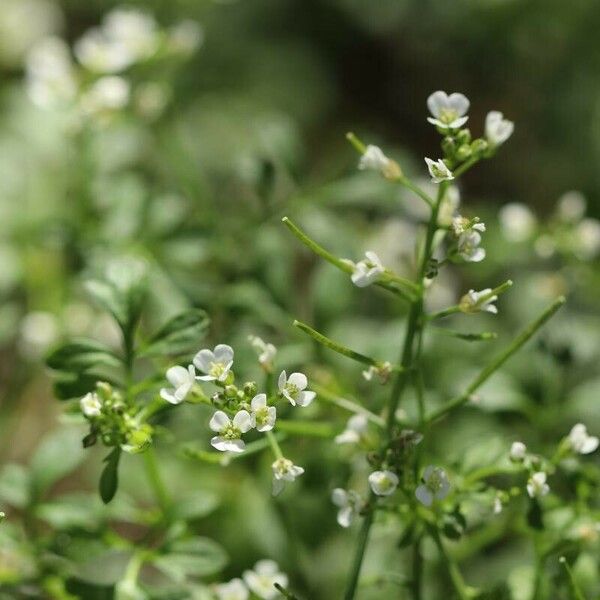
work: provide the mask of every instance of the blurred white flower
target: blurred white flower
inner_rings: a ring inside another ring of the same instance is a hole
[[[218,600],[248,600],[249,596],[249,591],[241,578],[234,578],[228,582],[217,584],[213,588]]]
[[[287,575],[279,570],[279,566],[275,561],[268,559],[264,559],[257,562],[252,570],[247,570],[243,572],[243,577],[246,584],[255,595],[264,600],[272,600],[282,597],[280,593],[275,587],[275,583],[286,589],[288,583],[288,579]]]
[[[490,146],[494,147],[503,144],[512,134],[514,130],[514,123],[504,118],[503,113],[496,111],[490,111],[487,115],[485,121],[485,137]]]
[[[243,451],[245,447],[245,442],[240,438],[242,434],[248,432],[254,425],[251,415],[245,410],[241,410],[236,413],[232,421],[224,411],[216,411],[210,421],[209,426],[211,430],[220,434],[211,438],[211,445],[218,450],[223,452],[227,451],[239,453]]]
[[[379,496],[388,496],[394,493],[398,485],[399,480],[396,474],[388,470],[382,471],[375,471],[370,474],[368,478],[368,481],[373,493]]]
[[[57,319],[52,313],[43,311],[33,311],[26,314],[21,321],[20,326],[20,332],[19,349],[24,356],[32,358],[39,358],[58,340],[59,334],[59,327]]]
[[[480,247],[482,239],[480,233],[471,229],[459,236],[457,247],[458,253],[465,262],[481,262],[486,257],[486,250]]]
[[[260,432],[265,432],[273,429],[276,419],[276,407],[267,405],[267,398],[266,394],[262,393],[254,397],[251,402],[251,415],[254,420],[256,429]]]
[[[528,494],[531,498],[542,497],[548,494],[550,490],[549,486],[546,482],[547,476],[545,472],[536,472],[531,475],[528,481],[526,486]]]
[[[75,55],[80,64],[89,70],[98,73],[119,73],[132,65],[135,61],[134,55],[121,43],[109,40],[100,28],[92,28],[84,33],[74,44],[73,49]]]
[[[373,377],[377,375],[382,383],[386,383],[389,379],[392,368],[391,362],[386,361],[379,366],[372,365],[366,370],[362,371],[363,378],[367,381],[372,381]]]
[[[487,288],[477,292],[471,289],[469,292],[462,297],[459,303],[460,310],[465,313],[488,312],[494,314],[498,314],[498,309],[493,303],[498,300],[498,295],[488,295],[492,292],[491,288]]]
[[[516,441],[512,443],[510,450],[509,456],[512,461],[519,462],[523,461],[526,458],[527,448],[525,444],[519,441]]]
[[[568,437],[570,445],[574,452],[581,454],[589,454],[593,452],[598,448],[600,441],[598,437],[589,435],[586,426],[581,423],[577,423],[571,430]]]
[[[381,261],[376,253],[368,250],[365,254],[366,258],[356,263],[346,259],[345,262],[353,267],[353,272],[351,278],[352,282],[358,287],[366,287],[377,281],[385,271],[385,267],[382,265]]]
[[[559,199],[557,205],[557,210],[560,220],[569,223],[576,223],[582,219],[586,211],[587,203],[585,198],[581,192],[575,190],[571,190],[564,193]]]
[[[137,111],[145,118],[150,119],[155,119],[163,113],[170,99],[172,91],[168,84],[163,82],[150,81],[141,83],[135,88],[134,100]]]
[[[202,376],[197,376],[200,381],[213,381],[224,382],[228,377],[233,364],[234,352],[232,348],[225,344],[219,344],[213,350],[205,349],[200,350],[193,359],[194,364],[198,370],[206,374]]]
[[[312,391],[305,391],[308,385],[308,381],[305,374],[296,372],[291,374],[288,378],[285,370],[281,372],[278,381],[278,388],[280,393],[294,406],[306,407],[314,400],[316,393]]]
[[[40,41],[30,49],[26,58],[26,90],[33,103],[42,108],[55,108],[69,103],[74,100],[77,93],[77,86],[71,58],[68,46],[63,40],[57,37],[48,37]]]
[[[203,31],[199,24],[195,21],[189,19],[185,19],[170,28],[168,34],[168,43],[171,51],[187,55],[191,54],[202,44],[203,38]]]
[[[270,371],[273,362],[277,353],[277,349],[273,344],[264,342],[260,337],[251,335],[247,337],[252,346],[258,354],[258,360],[261,365],[264,368]]]
[[[442,199],[438,213],[438,224],[441,226],[449,226],[456,214],[460,203],[460,193],[458,187],[455,185],[448,186]]]
[[[160,395],[163,399],[172,404],[178,404],[184,401],[196,382],[196,375],[194,366],[190,364],[187,369],[182,366],[174,366],[168,369],[166,373],[166,377],[173,389],[165,388],[160,389]]]
[[[467,122],[469,116],[465,116],[468,111],[470,104],[469,100],[462,93],[453,93],[449,95],[442,91],[436,91],[429,96],[427,100],[427,107],[433,116],[426,119],[431,123],[442,129],[455,129],[459,128]]]
[[[335,443],[339,444],[350,443],[358,443],[363,435],[366,431],[368,426],[368,421],[365,415],[357,414],[351,417],[347,422],[346,429],[335,437]]]
[[[575,230],[576,248],[576,253],[582,260],[588,260],[596,257],[600,252],[600,221],[592,218],[585,218],[577,226]]]
[[[383,174],[389,168],[391,161],[378,146],[372,145],[368,145],[365,151],[360,158],[358,168],[361,170],[371,170],[379,172]]]
[[[496,495],[493,502],[493,514],[497,515],[501,513],[503,509],[503,504],[501,499],[499,495]]]
[[[535,241],[534,246],[535,251],[539,257],[545,259],[550,258],[554,254],[556,250],[556,246],[555,242],[549,234],[543,234]]]
[[[524,204],[515,202],[504,205],[499,212],[499,219],[502,231],[507,240],[514,242],[520,242],[529,239],[533,233],[535,229],[537,221],[531,210]]]
[[[117,111],[123,109],[128,104],[130,96],[130,86],[128,81],[121,77],[117,76],[105,76],[97,80],[81,97],[81,107],[84,113],[91,115],[95,115],[107,111]]]
[[[444,181],[454,180],[454,176],[445,163],[443,159],[440,159],[436,161],[432,159],[426,157],[425,159],[431,178],[432,183],[438,184]]]
[[[272,490],[274,496],[278,495],[284,488],[286,483],[295,481],[297,477],[301,476],[304,472],[303,468],[294,464],[291,460],[282,457],[275,460],[272,464],[273,477]]]
[[[100,416],[102,407],[102,403],[98,395],[94,392],[90,392],[80,399],[80,408],[83,414],[87,417],[92,418]]]
[[[476,231],[482,233],[486,231],[485,223],[479,221],[479,218],[471,219],[464,217],[458,214],[450,221],[450,228],[456,237],[457,237],[469,231]]]
[[[352,490],[345,490],[341,488],[336,488],[332,491],[331,500],[339,509],[337,516],[337,522],[341,527],[348,528],[359,512],[362,502],[360,495],[356,492]]]
[[[435,500],[443,500],[448,495],[450,488],[450,484],[446,472],[441,468],[430,465],[425,470],[423,474],[423,483],[418,486],[415,491],[416,498],[423,504],[428,507],[432,505]]]

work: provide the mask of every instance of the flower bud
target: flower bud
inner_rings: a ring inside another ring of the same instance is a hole
[[[456,153],[456,157],[459,161],[463,161],[467,159],[471,156],[472,152],[472,151],[471,147],[467,144],[462,144],[458,149]]]
[[[470,144],[472,139],[470,130],[467,128],[463,129],[461,129],[456,136],[456,139],[457,143],[461,145],[466,144]]]
[[[486,151],[488,147],[488,143],[483,139],[479,138],[479,139],[474,140],[471,145],[471,149],[474,154],[477,154],[482,153]]]
[[[227,385],[224,389],[224,393],[226,398],[229,399],[237,398],[238,392],[238,388],[234,385]]]
[[[252,398],[257,395],[257,390],[258,390],[256,382],[251,381],[253,382],[246,382],[244,385],[243,390],[244,396],[251,398]]]
[[[526,445],[521,442],[517,441],[512,444],[509,455],[511,460],[515,462],[521,462],[525,459],[527,450]]]

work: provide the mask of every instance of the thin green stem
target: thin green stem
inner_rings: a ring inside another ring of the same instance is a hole
[[[439,419],[455,409],[469,401],[472,394],[495,372],[533,336],[564,304],[566,300],[561,296],[556,300],[547,308],[533,321],[494,359],[485,367],[479,373],[468,386],[464,393],[457,397],[449,401],[444,405],[435,410],[428,416],[427,421],[432,422]]]
[[[349,579],[344,597],[344,600],[354,600],[360,574],[363,558],[366,551],[370,530],[374,519],[375,509],[373,505],[365,516],[361,526],[357,542],[357,546],[350,572]]]
[[[275,435],[272,431],[267,431],[266,436],[268,440],[271,447],[273,453],[276,459],[280,459],[284,457],[283,453],[280,447],[277,439]]]
[[[324,346],[338,353],[361,363],[375,367],[379,369],[385,368],[385,363],[372,358],[357,352],[329,338],[302,322],[294,320],[293,325],[311,337]],[[391,366],[390,369],[397,371],[404,370],[400,366]]]
[[[339,432],[329,423],[302,420],[289,420],[277,419],[277,426],[278,430],[294,435],[299,435],[311,437],[332,438]]]
[[[454,588],[460,600],[470,600],[473,596],[472,592],[465,582],[458,566],[454,560],[447,551],[436,527],[430,526],[428,529],[440,553],[441,554]]]
[[[402,175],[396,181],[405,187],[409,189],[419,197],[427,203],[430,208],[433,208],[435,204],[434,200],[419,187],[410,180],[406,176]]]
[[[345,398],[339,397],[323,387],[313,384],[312,388],[317,392],[317,398],[321,401],[327,402],[352,413],[363,415],[371,422],[379,427],[385,427],[386,423],[384,419],[357,403],[351,400]]]
[[[421,552],[421,539],[419,536],[413,544],[412,561],[412,573],[411,588],[413,600],[421,600],[422,596],[423,563],[423,558]]]
[[[569,582],[572,600],[586,600],[577,583],[571,568],[567,560],[564,556],[559,557],[559,562],[563,565]]]

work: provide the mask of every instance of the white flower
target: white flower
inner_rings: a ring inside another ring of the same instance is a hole
[[[505,205],[499,210],[499,220],[504,235],[509,241],[518,242],[525,241],[533,234],[536,224],[536,218],[529,208],[525,204],[512,202]]]
[[[160,395],[163,399],[172,404],[178,404],[184,401],[194,385],[196,380],[196,375],[194,365],[189,365],[187,369],[182,366],[174,366],[168,369],[166,376],[167,379],[172,386],[172,389],[166,388],[161,388]]]
[[[97,80],[85,94],[81,97],[81,104],[85,113],[92,114],[104,111],[116,111],[124,108],[129,101],[130,93],[130,86],[127,80],[118,76],[105,76]]]
[[[249,596],[249,591],[241,578],[234,578],[228,582],[215,585],[214,590],[218,600],[248,600]]]
[[[368,478],[369,484],[374,494],[381,496],[388,496],[394,493],[398,485],[399,480],[396,474],[388,470],[383,471],[375,471],[370,474]]]
[[[527,448],[525,444],[519,441],[516,441],[512,443],[509,454],[510,459],[515,462],[520,462],[524,460],[527,452]]]
[[[487,115],[485,121],[485,137],[488,143],[493,147],[503,144],[512,134],[514,130],[514,123],[504,118],[503,113],[496,111],[490,111]]]
[[[459,237],[463,234],[470,231],[475,231],[482,233],[486,231],[485,223],[481,222],[478,218],[473,219],[469,219],[460,215],[457,215],[451,220],[450,227],[455,236]]]
[[[576,254],[583,260],[595,258],[600,252],[600,221],[593,218],[586,218],[581,221],[575,229],[576,247]]]
[[[445,163],[443,159],[440,159],[436,161],[426,157],[425,159],[431,178],[432,183],[438,184],[444,181],[454,180],[454,176]]]
[[[354,491],[350,490],[347,491],[341,488],[336,488],[332,491],[331,500],[339,509],[337,516],[337,521],[340,526],[346,528],[350,526],[353,520],[358,513],[360,509],[362,502],[360,495]]]
[[[348,421],[345,430],[336,436],[334,441],[338,444],[351,443],[358,443],[363,435],[366,431],[368,426],[368,421],[365,415],[357,414],[351,417]]]
[[[296,372],[291,374],[288,380],[286,371],[282,371],[278,380],[278,388],[280,393],[294,406],[306,407],[314,400],[316,393],[312,391],[305,391],[308,384],[306,375]]]
[[[587,202],[584,196],[580,191],[572,190],[564,193],[558,200],[558,215],[561,220],[568,223],[577,223],[582,219],[586,211]]]
[[[429,110],[433,117],[428,117],[427,121],[443,129],[455,129],[459,128],[467,122],[469,116],[465,116],[469,108],[470,104],[469,100],[461,93],[453,93],[448,96],[444,91],[436,91],[429,96],[427,100],[427,105]]]
[[[224,411],[216,411],[210,421],[209,426],[211,430],[220,434],[211,438],[211,445],[219,451],[227,451],[239,453],[243,451],[245,447],[245,442],[240,438],[242,434],[250,430],[254,425],[251,415],[245,410],[241,410],[236,413],[232,421]]]
[[[527,482],[527,490],[528,494],[531,498],[540,497],[544,496],[548,494],[550,490],[549,486],[546,482],[547,476],[545,472],[534,472]]]
[[[358,168],[361,170],[372,170],[384,173],[389,166],[391,162],[390,160],[377,145],[368,145],[366,150],[360,158]]]
[[[349,261],[346,262],[352,266],[353,270],[351,277],[352,282],[358,287],[366,287],[380,279],[381,275],[385,272],[385,268],[376,253],[368,250],[365,254],[366,258],[356,263]]]
[[[291,460],[281,457],[272,463],[273,479],[273,495],[278,495],[283,489],[287,481],[288,482],[293,482],[298,477],[304,473],[304,469],[302,467],[295,465]]]
[[[224,382],[227,378],[233,364],[234,352],[232,348],[225,344],[218,344],[213,351],[204,348],[198,352],[193,360],[194,365],[206,375],[197,377],[200,381],[215,381]]]
[[[497,496],[494,498],[493,507],[493,514],[497,515],[501,513],[503,509],[503,506],[502,501],[499,495],[495,495]]]
[[[202,43],[203,39],[203,31],[199,24],[195,21],[189,19],[185,19],[170,28],[168,40],[169,46],[172,51],[188,55],[193,53]]]
[[[479,232],[472,229],[468,230],[459,236],[457,247],[459,255],[467,262],[480,262],[486,257],[486,250],[480,247],[481,240],[481,236]]]
[[[254,397],[251,402],[251,415],[254,420],[256,429],[260,432],[264,432],[272,430],[274,426],[276,418],[276,408],[272,406],[267,406],[267,398],[266,394],[262,393]]]
[[[135,57],[124,44],[108,39],[100,28],[92,28],[84,33],[83,36],[76,41],[73,48],[75,56],[82,65],[89,70],[98,73],[117,73],[123,71],[135,62]]]
[[[423,483],[416,488],[415,493],[416,498],[423,504],[429,507],[436,500],[442,500],[448,495],[450,488],[450,484],[445,471],[441,468],[429,465],[425,470],[423,476]]]
[[[499,299],[497,295],[490,295],[491,291],[490,287],[477,292],[471,289],[469,292],[462,297],[459,303],[460,310],[465,313],[488,312],[494,314],[498,314],[498,309],[493,303]]]
[[[83,414],[87,417],[91,418],[100,416],[102,407],[102,403],[98,395],[94,392],[90,392],[80,399],[80,407]]]
[[[48,37],[35,44],[27,54],[26,63],[26,87],[28,95],[35,104],[43,108],[52,108],[69,102],[75,98],[77,87],[71,58],[67,44],[62,39],[55,37]]]
[[[588,435],[587,429],[585,425],[581,423],[577,423],[571,430],[568,437],[571,447],[576,453],[583,454],[589,454],[593,452],[598,448],[600,441],[598,437]]]
[[[457,212],[460,202],[460,192],[457,186],[453,185],[448,186],[440,204],[440,207],[438,213],[438,224],[441,226],[449,226]]]
[[[264,342],[260,337],[251,335],[247,338],[258,354],[258,358],[259,362],[263,367],[270,368],[274,360],[277,353],[277,348],[273,344]]]
[[[288,579],[287,575],[279,570],[279,566],[274,560],[264,559],[256,563],[253,570],[246,570],[243,574],[244,581],[253,593],[263,600],[272,600],[281,596],[280,592],[274,587],[276,583],[285,589],[288,584]]]

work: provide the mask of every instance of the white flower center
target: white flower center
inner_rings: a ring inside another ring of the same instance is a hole
[[[209,375],[218,379],[224,374],[226,369],[226,365],[220,362],[211,362],[208,373]]]

